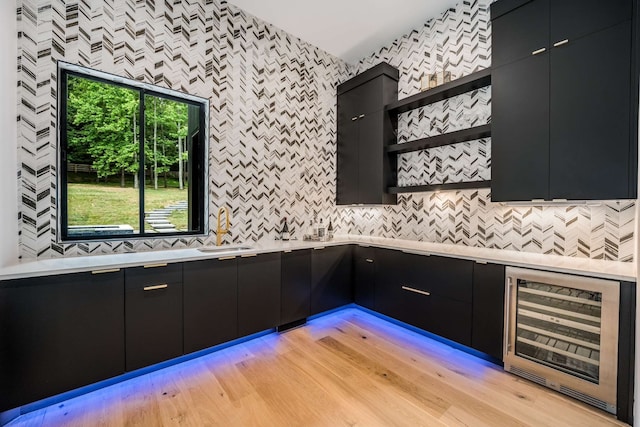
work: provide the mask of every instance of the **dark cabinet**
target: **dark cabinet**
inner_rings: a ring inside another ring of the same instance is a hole
[[[14,280],[0,283],[0,412],[44,398],[122,374],[125,370],[124,329],[124,288],[123,271],[117,270],[98,274],[82,273]]]
[[[396,204],[396,196],[388,193],[386,189],[395,182],[396,167],[397,161],[394,156],[388,156],[385,151],[385,147],[395,142],[393,125],[389,116],[384,109],[385,105],[397,99],[398,70],[385,63],[381,63],[337,87],[337,170],[336,201],[338,205],[361,204]]]
[[[375,284],[376,280],[375,255],[375,249],[371,247],[355,246],[353,256],[354,278],[354,300],[356,304],[367,308],[373,310],[375,309]]]
[[[280,324],[280,298],[281,264],[280,253],[270,253],[238,258],[238,330],[240,337],[276,327]]]
[[[492,201],[525,201],[537,199],[598,200],[635,198],[637,183],[637,147],[638,75],[635,64],[631,0],[599,1],[501,0],[491,5],[492,21]]]
[[[184,333],[184,352],[189,353],[217,345],[238,338],[238,305],[237,262],[235,258],[227,259],[218,259],[188,262],[183,265]]]
[[[284,325],[307,318],[310,314],[311,288],[311,250],[305,248],[304,250],[286,251],[281,255],[281,309],[280,324]]]
[[[473,296],[472,337],[471,346],[475,349],[501,360],[503,356],[504,314],[505,269],[503,265],[475,263],[473,273]]]
[[[183,309],[182,264],[165,265],[129,268],[125,270],[125,290],[126,342],[126,370],[130,371],[174,358],[183,354]]]
[[[376,253],[377,266],[375,303],[376,311],[425,330],[465,345],[471,345],[471,312],[473,262],[464,260],[404,253],[400,251],[378,249]]]
[[[311,315],[316,314],[348,304],[353,301],[352,288],[352,261],[351,246],[332,246],[334,247],[317,248],[313,250],[312,255],[311,309]]]

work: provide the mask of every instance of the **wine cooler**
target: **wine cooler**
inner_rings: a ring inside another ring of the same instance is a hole
[[[618,282],[570,275],[508,267],[506,271],[504,363],[505,370],[556,390],[614,414],[616,410],[617,356],[618,340],[618,315],[620,294]]]

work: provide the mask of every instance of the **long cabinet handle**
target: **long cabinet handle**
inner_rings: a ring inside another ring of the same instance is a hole
[[[559,41],[553,44],[554,47],[558,47],[569,43],[569,39],[565,39],[560,41]]]
[[[232,260],[236,258],[236,256],[229,256],[225,257],[220,257],[217,259],[221,261],[228,260]]]
[[[119,272],[120,270],[120,268],[112,268],[114,269],[109,269],[95,270],[91,271],[91,274],[95,275],[98,274],[110,273]]]
[[[542,53],[546,51],[546,47],[542,47],[544,48],[541,48],[532,52],[532,55],[536,55]]]
[[[356,121],[358,118],[359,117],[355,116],[351,118],[352,121]]]
[[[168,284],[159,284],[161,285],[156,285],[144,287],[143,290],[146,291],[150,291],[164,289],[168,288]]]
[[[256,254],[244,254],[240,256],[242,257],[240,258],[246,258],[255,257],[258,255]]]
[[[512,277],[508,277],[505,295],[505,308],[504,306],[505,316],[504,326],[505,332],[505,343],[504,341],[505,349],[504,354],[505,356],[510,352],[512,347],[511,336],[511,298],[512,288],[513,284]]]
[[[431,295],[430,292],[425,291],[421,290],[406,286],[404,286],[400,287],[404,290],[420,294],[422,295],[429,296]]]
[[[365,116],[365,114],[361,114],[357,117],[360,118],[364,118]]]
[[[374,261],[375,260],[371,259],[368,258],[364,260],[368,263],[373,263]]]
[[[156,264],[151,264],[145,265],[142,267],[146,269],[150,268],[165,267],[167,266],[167,263],[158,263]]]

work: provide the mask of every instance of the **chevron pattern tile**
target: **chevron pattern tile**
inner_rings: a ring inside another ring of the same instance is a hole
[[[460,1],[459,5],[352,66],[220,0],[147,1],[133,0],[18,0],[19,128],[20,253],[23,259],[44,258],[192,247],[215,242],[215,216],[219,206],[228,205],[232,212],[232,231],[225,241],[242,242],[274,238],[280,218],[287,217],[294,236],[300,237],[314,215],[333,221],[339,233],[352,233],[591,258],[632,261],[636,207],[634,202],[610,202],[594,207],[510,207],[491,203],[489,190],[480,190],[400,195],[398,205],[379,208],[347,208],[335,206],[336,84],[384,60],[400,69],[399,98],[419,92],[421,76],[443,69],[451,71],[455,79],[491,65],[489,0]],[[76,244],[57,244],[56,189],[56,63],[57,59],[210,98],[209,233],[206,237],[148,239]],[[401,185],[488,179],[490,175],[491,145],[489,138],[401,156],[398,169]],[[397,138],[402,142],[490,122],[491,89],[482,89],[401,115]]]

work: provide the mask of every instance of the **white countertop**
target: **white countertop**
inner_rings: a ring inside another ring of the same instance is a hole
[[[0,280],[8,280],[12,279],[138,266],[161,263],[170,263],[218,258],[233,255],[243,255],[347,244],[356,244],[401,250],[412,253],[427,255],[436,255],[529,268],[536,268],[552,271],[586,275],[625,281],[636,281],[636,263],[599,260],[522,252],[423,242],[408,240],[348,235],[338,236],[329,242],[288,241],[289,242],[276,241],[249,243],[252,249],[235,254],[227,252],[212,253],[202,252],[197,249],[180,249],[107,255],[100,255],[28,261],[0,269]]]

